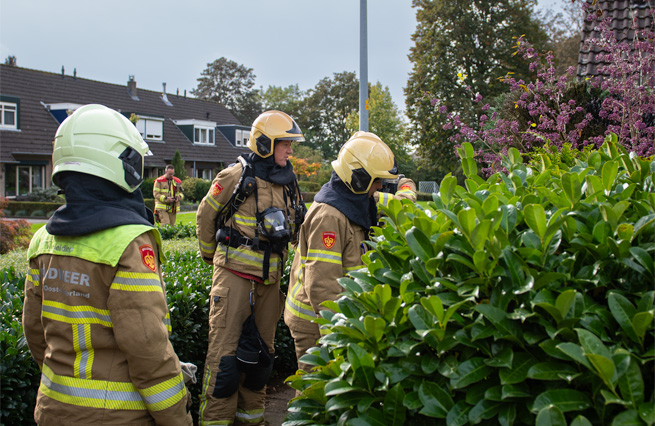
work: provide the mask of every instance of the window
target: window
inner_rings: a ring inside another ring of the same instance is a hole
[[[208,128],[196,126],[194,128],[194,142],[197,144],[204,144],[213,145],[215,144],[214,137],[214,128]]]
[[[212,179],[213,181],[214,176],[212,173],[212,169],[197,169],[196,173],[198,173],[196,177],[211,181]]]
[[[243,147],[247,146],[249,138],[249,134],[250,134],[249,130],[236,129],[235,136],[235,146],[238,147]]]
[[[150,140],[159,141],[163,140],[163,119],[153,118],[141,116],[140,117],[136,124],[137,129],[145,140]]]
[[[6,165],[6,172],[5,195],[8,197],[12,197],[26,195],[38,188],[45,188],[44,173],[44,166],[20,165]]]
[[[17,129],[17,104],[13,103],[4,102],[0,102],[0,128],[7,129]]]

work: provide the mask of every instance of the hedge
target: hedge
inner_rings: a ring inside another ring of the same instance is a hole
[[[503,160],[504,170],[484,180],[478,176],[472,145],[465,143],[459,150],[466,182],[463,188],[448,174],[427,206],[393,199],[385,210],[389,224],[376,230],[363,269],[339,280],[345,291],[339,300],[327,303],[321,323],[326,334],[318,346],[300,360],[313,365],[313,372],[291,376],[287,381],[303,394],[291,401],[285,425],[506,425],[651,425],[655,424],[654,393],[655,328],[654,324],[655,240],[655,161],[634,156],[617,147],[615,137],[598,150],[583,154],[572,168],[544,157],[534,170],[526,166],[515,148]]]
[[[60,207],[65,203],[58,202],[42,202],[20,201],[15,201],[7,200],[7,205],[4,210],[5,217],[35,217],[44,218],[49,217]]]
[[[192,397],[192,412],[196,424],[205,358],[207,348],[209,293],[212,277],[212,267],[204,263],[195,251],[167,253],[168,261],[163,267],[162,271],[166,284],[172,329],[171,342],[180,359],[198,365],[198,383],[189,387]],[[2,425],[20,425],[35,424],[32,419],[40,376],[38,366],[32,359],[23,334],[21,319],[25,276],[10,269],[2,269],[2,304],[0,312],[2,327],[0,334],[0,356],[2,360],[0,371],[2,378]],[[297,367],[293,342],[287,327],[280,318],[276,332],[274,369],[271,380],[279,381],[293,372]],[[190,225],[175,225],[167,237],[184,234],[190,229]],[[288,286],[288,273],[293,258],[287,260],[282,287],[285,293]]]

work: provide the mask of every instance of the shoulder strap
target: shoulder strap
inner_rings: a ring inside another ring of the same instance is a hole
[[[254,170],[251,164],[242,156],[240,156],[236,159],[242,164],[242,173],[236,185],[230,198],[217,214],[217,223],[220,219],[224,223],[228,221],[234,213],[238,210],[240,206],[255,189],[256,191],[256,181],[254,181]],[[248,182],[248,178],[252,178],[253,182]],[[221,228],[217,225],[217,229]]]

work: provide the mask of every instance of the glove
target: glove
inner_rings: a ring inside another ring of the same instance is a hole
[[[193,384],[197,383],[197,380],[195,374],[197,370],[197,366],[191,363],[185,362],[180,362],[182,372],[185,384],[185,385],[190,382]]]

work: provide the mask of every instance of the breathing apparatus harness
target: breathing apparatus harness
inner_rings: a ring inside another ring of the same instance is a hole
[[[263,277],[264,282],[268,279],[271,253],[275,253],[281,256],[292,238],[294,232],[289,225],[289,210],[287,206],[287,199],[291,200],[291,208],[295,211],[294,222],[296,235],[307,211],[296,179],[284,186],[283,194],[285,209],[270,207],[260,213],[258,203],[257,183],[253,166],[246,158],[240,155],[237,159],[242,166],[242,173],[230,198],[217,214],[216,241],[226,246],[226,258],[229,252],[229,247],[237,248],[242,245],[247,246],[254,250],[264,250]],[[255,197],[256,219],[255,235],[252,239],[240,234],[231,224],[225,225],[245,201],[253,192]],[[260,235],[265,237],[267,241],[260,240]]]

